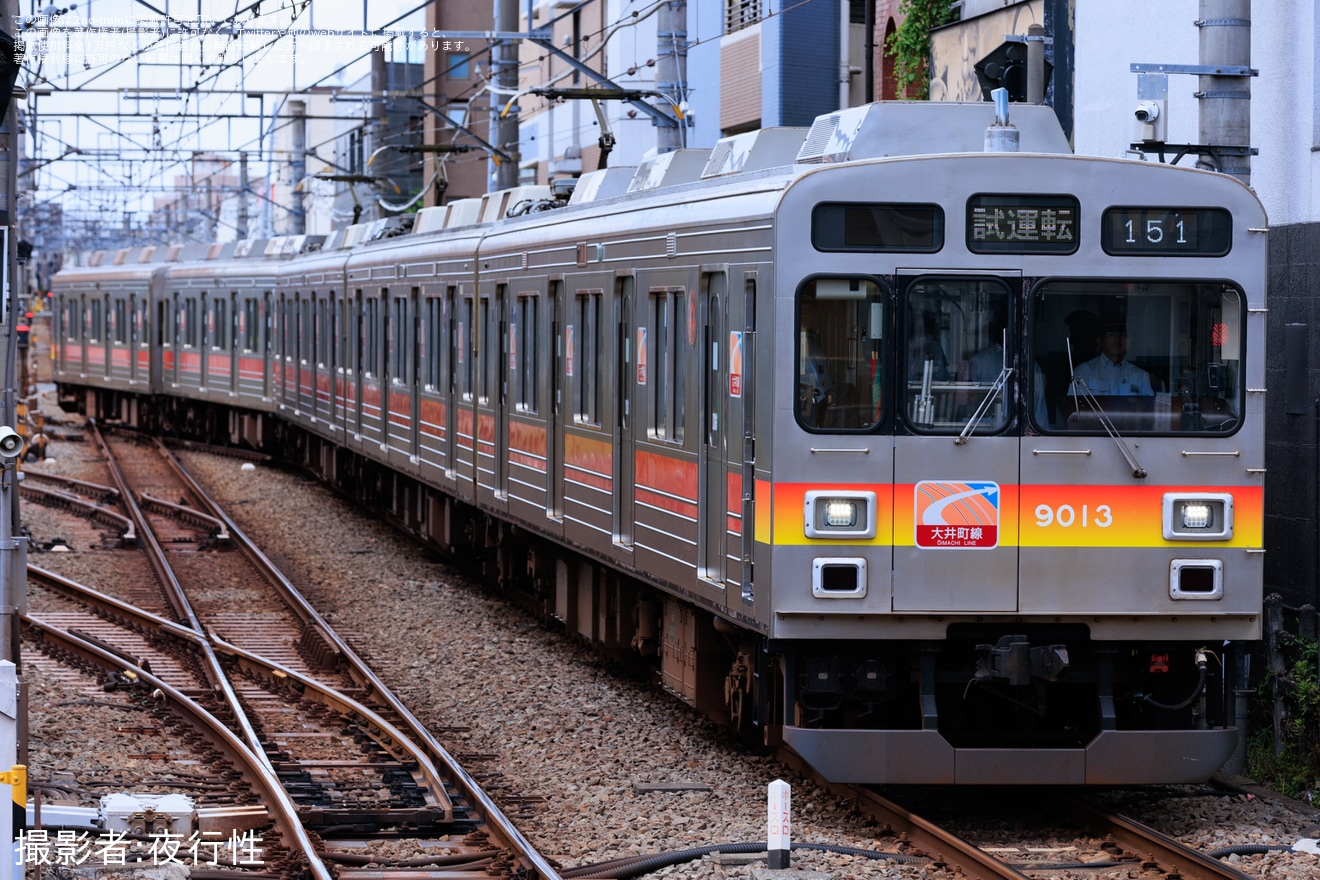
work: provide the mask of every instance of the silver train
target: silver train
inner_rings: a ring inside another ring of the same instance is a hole
[[[789,745],[831,780],[882,783],[1141,783],[1204,780],[1231,755],[1238,735],[1222,696],[1221,645],[1261,634],[1266,216],[1253,192],[1228,176],[1147,162],[1073,157],[1048,107],[1013,107],[1019,152],[985,151],[1006,141],[989,105],[879,103],[822,116],[808,129],[769,129],[583,176],[571,193],[529,186],[317,237],[95,253],[54,279],[55,373],[64,404],[105,420],[275,452],[301,464],[428,541],[480,562],[490,583],[528,600],[604,650],[641,660],[665,688],[745,734]]]

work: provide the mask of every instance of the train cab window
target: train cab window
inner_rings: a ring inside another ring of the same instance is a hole
[[[904,372],[904,417],[910,429],[920,433],[952,434],[1000,432],[1012,421],[1016,399],[1014,374],[1015,336],[1011,331],[1010,289],[1001,278],[920,277],[907,286],[904,299],[903,353],[899,366]]]
[[[882,417],[883,357],[882,352],[884,316],[882,290],[874,281],[860,278],[819,278],[808,282],[799,290],[795,372],[798,377],[796,413],[800,425],[810,431],[858,431],[872,429]]]
[[[1244,403],[1245,298],[1239,288],[1223,283],[1161,281],[1135,282],[1049,280],[1036,286],[1031,299],[1030,335],[1032,370],[1031,420],[1045,433],[1106,434],[1112,429],[1122,434],[1228,434],[1240,426]]]

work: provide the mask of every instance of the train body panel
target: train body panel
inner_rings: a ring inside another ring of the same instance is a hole
[[[573,631],[612,650],[650,658],[666,688],[742,731],[785,740],[831,779],[876,782],[1113,783],[1204,779],[1225,760],[1236,736],[1211,647],[1259,637],[1262,570],[1265,234],[1264,211],[1248,189],[1225,176],[1146,163],[1070,157],[1045,108],[1024,108],[1026,154],[936,153],[978,145],[988,107],[874,105],[824,117],[810,130],[739,134],[709,154],[685,150],[638,169],[627,192],[605,199],[604,171],[580,183],[582,201],[492,222],[474,205],[427,210],[411,234],[274,260],[259,279],[241,259],[63,272],[55,284],[67,328],[57,348],[57,379],[96,405],[131,393],[134,407],[207,405],[279,414],[284,445],[342,486],[436,542],[479,559],[494,583],[526,592]],[[146,337],[160,380],[146,389],[99,350],[96,283],[131,287],[154,304],[162,331]],[[196,362],[181,330],[202,320]],[[261,321],[262,337],[240,346],[245,321]],[[444,229],[466,215],[486,222]]]

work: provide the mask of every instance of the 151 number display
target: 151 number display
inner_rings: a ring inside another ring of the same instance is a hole
[[[1102,247],[1110,255],[1224,256],[1231,248],[1232,218],[1227,210],[1216,208],[1115,207],[1105,210],[1102,220]]]

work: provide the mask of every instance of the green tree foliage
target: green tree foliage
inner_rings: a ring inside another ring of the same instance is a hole
[[[898,8],[899,14],[903,16],[902,22],[885,42],[885,49],[894,59],[894,66],[899,94],[924,99],[929,98],[930,33],[933,29],[953,21],[956,15],[948,0],[902,0]]]
[[[1320,679],[1318,673],[1316,640],[1284,635],[1282,644],[1289,663],[1281,676],[1268,676],[1258,691],[1252,717],[1254,729],[1248,744],[1247,771],[1252,778],[1286,795],[1297,796],[1320,789]],[[1277,687],[1287,709],[1287,720],[1282,731],[1282,750],[1275,754],[1272,718],[1273,696]]]

